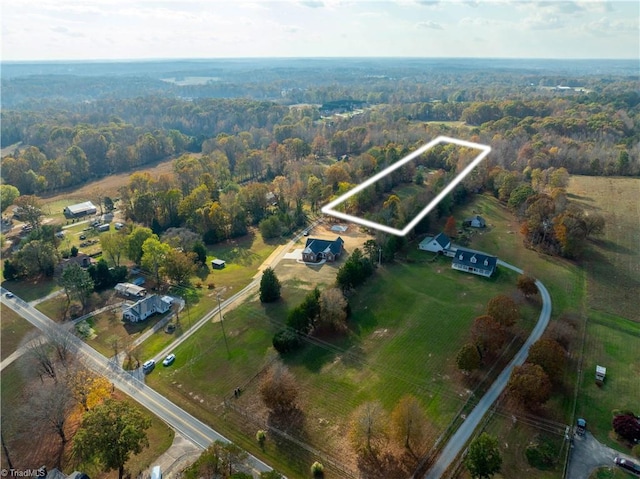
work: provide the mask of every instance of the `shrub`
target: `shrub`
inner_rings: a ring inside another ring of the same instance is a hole
[[[541,470],[547,470],[552,468],[555,464],[557,454],[556,449],[551,442],[543,438],[529,444],[526,449],[525,454],[530,465]]]
[[[324,468],[322,464],[317,461],[312,464],[311,469],[311,470],[313,477],[323,477],[324,475]]]
[[[284,354],[295,350],[299,348],[302,344],[299,337],[295,332],[288,329],[285,329],[275,334],[273,338],[272,343],[274,347],[280,354]]]

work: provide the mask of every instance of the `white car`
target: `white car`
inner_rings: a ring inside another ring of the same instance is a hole
[[[170,366],[175,360],[176,357],[174,353],[170,354],[163,360],[163,364],[166,368],[166,366]]]
[[[8,293],[5,293],[5,297],[10,299],[14,297],[14,294],[10,292],[6,292]]]

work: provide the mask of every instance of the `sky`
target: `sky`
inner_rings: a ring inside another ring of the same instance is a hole
[[[513,0],[479,1],[447,0],[440,1],[420,0],[373,1],[355,0],[208,0],[2,0],[0,8],[1,26],[2,60],[63,60],[266,57],[449,57],[492,58],[640,58],[640,2],[619,0],[545,1]]]

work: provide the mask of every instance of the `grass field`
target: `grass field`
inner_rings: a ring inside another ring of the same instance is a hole
[[[0,335],[0,359],[4,359],[16,350],[27,333],[34,331],[34,327],[27,321],[20,316],[11,309],[1,304],[0,311],[1,322]]]
[[[14,293],[25,301],[29,302],[38,299],[61,289],[54,279],[48,278],[33,280],[9,281],[3,280],[2,287]]]
[[[585,268],[588,274],[588,304],[590,308],[613,314],[636,321],[640,321],[640,312],[635,304],[640,290],[640,179],[599,177],[571,176],[568,191],[571,200],[580,203],[587,212],[595,212],[603,215],[606,221],[605,234],[591,244],[584,257]]]
[[[612,466],[608,466],[599,468],[592,473],[589,479],[630,479],[638,477],[630,473],[624,471],[618,467]]]
[[[299,440],[310,443],[312,447],[353,467],[345,453],[348,449],[345,439],[350,415],[355,407],[365,401],[379,399],[389,412],[404,394],[412,394],[419,398],[436,429],[443,429],[471,394],[454,364],[455,351],[467,340],[467,332],[472,319],[482,313],[489,298],[499,293],[515,294],[515,276],[506,272],[491,281],[451,270],[449,259],[428,263],[429,253],[423,253],[424,262],[389,266],[382,269],[352,297],[351,336],[309,346],[301,352],[286,358],[285,362],[296,377],[300,387],[300,401],[307,416],[304,430],[299,431]],[[266,422],[265,410],[257,399],[257,376],[274,357],[271,341],[273,335],[284,323],[287,310],[298,303],[313,285],[300,280],[285,282],[282,302],[272,305],[263,305],[254,298],[226,314],[224,324],[230,352],[227,356],[220,324],[209,324],[175,351],[178,358],[171,368],[160,368],[148,377],[148,383],[179,404],[224,431],[237,441],[255,435],[255,429]],[[287,454],[274,455],[275,464],[293,472],[295,477],[307,472],[309,452],[296,449]],[[221,420],[221,405],[237,386],[245,391],[232,405],[248,416],[229,414]],[[531,316],[534,310],[525,308],[525,316]],[[258,452],[251,441],[247,446]]]
[[[548,405],[555,420],[568,423],[573,414],[573,392],[579,374],[580,358],[583,354],[582,373],[577,396],[576,416],[586,418],[589,428],[599,440],[622,451],[625,449],[610,436],[613,409],[630,408],[635,410],[640,392],[640,356],[636,353],[640,329],[638,312],[629,295],[638,288],[640,276],[640,261],[637,240],[640,235],[640,226],[634,219],[638,217],[637,193],[640,181],[631,179],[572,177],[569,188],[570,199],[606,216],[607,222],[605,238],[590,242],[583,259],[578,264],[540,254],[523,248],[518,225],[507,210],[494,198],[484,195],[455,214],[458,221],[474,213],[482,214],[487,220],[489,226],[485,232],[476,232],[472,238],[471,247],[486,251],[495,251],[500,258],[522,267],[529,273],[539,278],[550,291],[554,310],[551,321],[556,321],[561,313],[572,312],[580,323],[570,352],[571,360],[563,384],[565,393],[556,393]],[[487,428],[507,438],[511,428],[509,419],[498,415],[493,418]],[[594,376],[596,363],[608,367],[607,380],[601,389],[595,385]],[[517,467],[519,459],[505,454],[505,462]],[[537,432],[533,429],[528,437],[522,437],[523,442],[530,440]],[[583,328],[586,328],[584,351],[581,344]],[[542,473],[536,472],[530,477],[547,477]]]
[[[609,314],[597,311],[590,311],[587,326],[587,333],[584,351],[583,373],[577,407],[577,414],[587,420],[589,429],[599,440],[619,450],[626,450],[610,436],[613,409],[638,411],[640,394],[640,356],[637,351],[640,343],[640,323],[634,322]],[[595,365],[602,365],[608,368],[604,384],[601,388],[595,384]]]

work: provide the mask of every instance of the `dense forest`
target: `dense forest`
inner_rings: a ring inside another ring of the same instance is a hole
[[[252,63],[248,60],[221,66],[195,62],[182,64],[134,63],[119,71],[116,64],[88,64],[81,75],[81,64],[10,65],[2,83],[2,147],[19,144],[15,151],[2,157],[2,183],[16,187],[21,195],[45,195],[104,176],[172,158],[174,174],[152,179],[148,174],[134,174],[119,193],[125,216],[159,235],[170,228],[191,228],[206,244],[245,234],[249,225],[259,225],[264,237],[279,236],[304,223],[306,212],[353,187],[440,134],[491,145],[493,151],[483,165],[440,205],[435,215],[448,215],[452,206],[474,192],[488,189],[519,212],[524,222],[523,231],[531,243],[570,257],[579,254],[579,240],[599,229],[585,226],[585,218],[568,204],[562,192],[569,174],[610,175],[640,175],[640,95],[631,62],[613,62],[607,75],[598,73],[602,62],[552,63],[546,71],[535,62],[484,64],[480,61],[352,61],[277,61],[270,68],[265,60]],[[356,196],[346,207],[386,224],[399,224],[411,217],[456,174],[468,154],[463,149],[442,146],[425,153],[413,163],[401,168],[374,189]],[[426,186],[420,194],[402,201],[390,192],[401,185]],[[189,84],[189,77],[210,79]],[[416,230],[425,231],[428,218]]]

